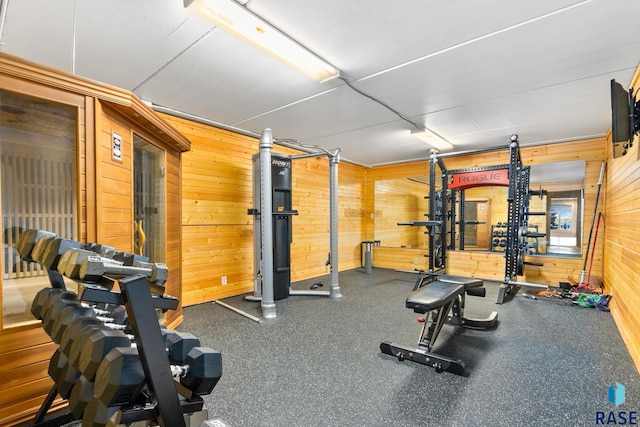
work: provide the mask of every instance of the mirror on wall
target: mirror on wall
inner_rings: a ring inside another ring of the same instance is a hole
[[[531,166],[530,185],[531,190],[544,190],[542,195],[532,197],[529,202],[528,233],[527,237],[529,254],[561,256],[580,256],[582,247],[583,207],[583,190],[585,175],[585,162],[580,160]],[[383,247],[428,248],[428,236],[426,227],[414,226],[398,226],[399,222],[415,222],[428,220],[429,177],[415,177],[380,180],[375,182],[375,240],[379,240]],[[464,250],[503,252],[506,245],[506,228],[508,205],[508,187],[489,186],[466,189],[464,207],[465,229]],[[456,238],[455,250],[461,249]],[[455,212],[460,212],[458,205]]]
[[[428,238],[425,227],[398,226],[398,222],[415,222],[429,220],[426,215],[428,208],[429,177],[409,177],[375,181],[375,240],[380,241],[381,246],[411,248],[428,248]]]

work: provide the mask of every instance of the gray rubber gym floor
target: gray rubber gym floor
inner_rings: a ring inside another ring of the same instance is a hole
[[[277,302],[277,318],[259,324],[215,303],[210,303],[184,308],[184,322],[178,329],[196,334],[204,344],[221,351],[223,359],[223,376],[211,395],[204,399],[211,419],[219,419],[232,427],[257,426],[587,426],[596,425],[596,412],[640,411],[640,377],[609,313],[573,305],[567,300],[540,298],[533,300],[518,295],[502,305],[495,304],[499,284],[487,283],[487,298],[467,297],[466,317],[483,317],[495,309],[499,314],[499,324],[495,330],[480,331],[444,326],[434,352],[460,358],[466,362],[468,376],[462,377],[407,361],[402,362],[379,351],[379,344],[385,340],[410,345],[416,344],[421,326],[416,320],[418,315],[405,308],[405,297],[417,278],[413,274],[374,268],[372,275],[357,269],[340,273],[341,299],[296,296]],[[262,316],[259,303],[249,302],[238,296],[223,301],[256,316]],[[608,387],[617,383],[626,387],[626,401],[618,407],[608,401]],[[294,284],[296,289],[308,289],[311,284],[321,280],[328,289],[328,276]]]

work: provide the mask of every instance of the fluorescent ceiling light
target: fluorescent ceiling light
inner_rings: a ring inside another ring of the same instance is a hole
[[[231,0],[184,0],[184,7],[193,12],[205,18],[257,47],[313,79],[322,82],[339,76],[339,70],[317,56],[298,43],[263,20],[235,1]]]
[[[454,148],[452,144],[445,140],[441,137],[433,132],[425,128],[417,129],[411,131],[411,135],[423,141],[430,145],[430,146],[439,150],[449,150]]]

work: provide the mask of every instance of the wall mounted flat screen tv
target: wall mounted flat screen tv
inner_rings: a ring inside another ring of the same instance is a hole
[[[613,157],[616,158],[625,155],[628,149],[632,146],[634,136],[638,129],[638,119],[637,108],[635,98],[630,90],[626,89],[612,78],[611,83],[611,102]]]

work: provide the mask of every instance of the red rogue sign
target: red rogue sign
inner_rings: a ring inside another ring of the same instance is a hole
[[[482,186],[490,186],[494,185],[499,186],[508,186],[509,184],[508,169],[499,169],[497,170],[491,170],[474,172],[458,173],[452,175],[452,181],[448,186],[448,188],[454,188],[460,190],[464,190],[470,188]]]

